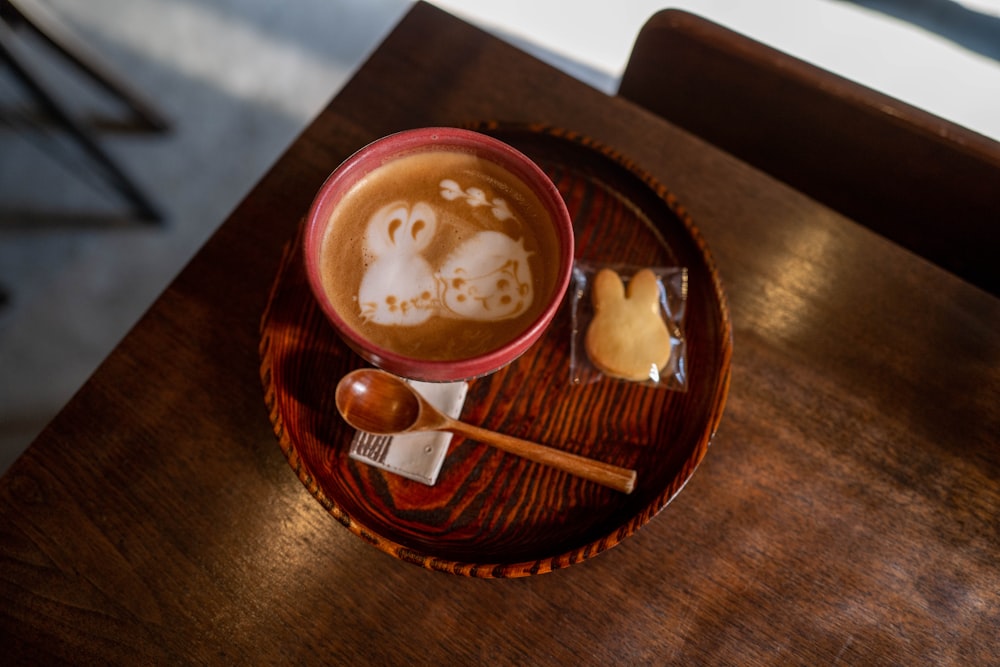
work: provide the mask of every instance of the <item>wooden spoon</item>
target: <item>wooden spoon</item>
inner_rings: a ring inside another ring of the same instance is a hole
[[[591,459],[454,420],[439,412],[408,384],[398,377],[378,369],[360,369],[347,374],[338,383],[335,397],[337,408],[347,423],[357,429],[380,435],[388,435],[419,431],[447,431],[473,439],[521,457],[597,483],[627,494],[633,491],[637,479],[634,471]]]

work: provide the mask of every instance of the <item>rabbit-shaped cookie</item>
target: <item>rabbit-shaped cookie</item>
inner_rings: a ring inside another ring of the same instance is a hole
[[[669,362],[671,353],[671,338],[660,312],[658,280],[651,270],[643,269],[636,273],[629,283],[627,293],[618,274],[610,269],[602,269],[595,277],[592,288],[594,315],[585,336],[585,348],[592,363],[606,375],[634,381],[658,379],[659,373]]]
[[[423,201],[412,205],[398,201],[380,209],[368,221],[365,240],[365,252],[370,261],[360,285],[358,296],[362,317],[367,321],[385,325],[413,326],[426,321],[437,309],[437,285],[432,268],[422,254],[437,230],[437,219],[434,209]]]
[[[486,321],[497,321],[518,316],[528,309],[533,299],[532,277],[528,261],[529,254],[523,246],[523,239],[516,241],[504,233],[493,231],[483,231],[476,234],[454,250],[438,270],[442,285],[443,314],[449,317]]]

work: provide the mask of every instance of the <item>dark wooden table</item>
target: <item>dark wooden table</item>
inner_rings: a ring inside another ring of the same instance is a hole
[[[0,662],[7,664],[666,664],[998,664],[1000,651],[1000,302],[624,100],[607,97],[428,5],[418,5],[255,188],[87,383],[0,481]],[[538,122],[574,129],[623,152],[671,188],[685,204],[712,249],[728,293],[734,328],[733,378],[726,414],[704,462],[682,493],[643,529],[607,553],[553,573],[512,580],[471,579],[424,570],[377,551],[334,521],[301,484],[276,445],[258,375],[258,325],[283,251],[319,185],[338,162],[367,141],[402,128],[482,119]]]

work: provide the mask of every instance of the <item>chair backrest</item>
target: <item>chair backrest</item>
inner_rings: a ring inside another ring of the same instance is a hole
[[[997,259],[1000,233],[1000,143],[809,64],[697,16],[678,10],[665,10],[654,15],[640,31],[619,87],[619,95],[644,107],[985,290],[1000,295],[1000,270]]]

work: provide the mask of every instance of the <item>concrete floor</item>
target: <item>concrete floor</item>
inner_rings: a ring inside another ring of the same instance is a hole
[[[123,77],[154,100],[173,128],[166,135],[103,135],[101,142],[164,212],[164,224],[95,225],[88,215],[114,213],[122,208],[114,192],[95,180],[86,160],[57,138],[0,122],[0,210],[41,208],[61,214],[60,224],[8,215],[0,224],[0,285],[9,299],[0,309],[0,473],[10,464],[77,389],[236,204],[410,6],[406,0],[37,0]],[[703,0],[673,3],[995,138],[1000,138],[1000,69],[988,46],[1000,43],[996,25],[1000,3],[978,0],[974,26],[987,29],[986,53],[952,25],[930,23],[912,15],[913,2],[901,20],[897,2],[879,2],[877,11],[834,0],[764,0],[754,3]],[[616,4],[590,0],[569,5],[561,0],[441,0],[439,6],[491,29],[603,90],[612,93],[641,23],[665,3],[642,0]],[[44,58],[39,65],[78,109],[114,110],[101,95],[62,72],[59,62]],[[14,79],[0,69],[0,115],[26,102]]]

